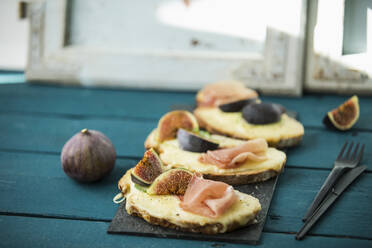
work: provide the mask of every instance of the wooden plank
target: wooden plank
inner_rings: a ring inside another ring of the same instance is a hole
[[[372,160],[372,132],[343,132],[319,129],[307,129],[301,145],[288,149],[287,156],[288,158],[287,165],[315,168],[327,168],[332,169],[334,161],[337,157],[342,147],[347,140],[349,141],[360,142],[366,145],[366,148],[364,152],[363,161],[369,164]],[[372,167],[366,170],[371,171]]]
[[[112,197],[118,192],[117,185],[118,180],[126,170],[136,164],[136,160],[119,159],[113,172],[106,179],[94,184],[83,184],[77,183],[66,176],[60,167],[59,155],[49,155],[0,152],[0,194],[3,199],[0,203],[0,212],[7,213],[30,214],[76,218],[97,219],[110,221],[113,217],[118,206],[112,203]],[[287,168],[280,178],[271,206],[264,230],[276,232],[296,232],[300,227],[302,223],[301,219],[307,208],[329,172],[325,170]],[[371,200],[370,193],[372,189],[372,174],[368,173],[362,176],[359,181],[355,184],[337,201],[335,206],[318,224],[313,230],[312,234],[331,235],[339,235],[372,238],[371,211]]]
[[[26,113],[55,114],[69,115],[73,117],[85,116],[112,117],[152,118],[157,121],[165,112],[169,111],[171,106],[177,104],[194,104],[195,92],[180,92],[137,90],[130,89],[124,90],[110,90],[79,88],[19,84],[15,85],[2,85],[0,89],[0,111],[5,113],[12,112]],[[306,127],[323,127],[322,120],[326,112],[336,107],[348,98],[346,96],[326,95],[305,95],[301,98],[263,97],[263,100],[277,102],[299,113],[300,119]],[[372,130],[372,97],[360,97],[361,114],[355,128],[360,129]]]
[[[51,219],[10,216],[0,216],[0,245],[7,248],[28,246],[31,247],[86,247],[90,248],[97,247],[158,247],[166,248],[177,247],[199,247],[203,248],[212,247],[224,247],[228,248],[247,247],[247,245],[209,242],[201,242],[189,240],[183,240],[159,238],[141,237],[122,235],[110,235],[105,233],[109,223],[103,222]],[[316,247],[320,248],[341,247],[370,247],[372,244],[372,240],[353,239],[315,236],[309,237],[302,241],[296,241],[293,235],[277,233],[264,233],[261,240],[261,244],[268,248],[273,247]]]
[[[87,116],[112,117],[117,117],[152,118],[157,121],[163,114],[170,110],[171,104],[188,104],[192,105],[194,102],[194,93],[141,90],[135,90],[131,89],[123,90],[94,89],[88,88],[75,88],[51,86],[45,86],[25,84],[19,84],[15,85],[1,85],[0,90],[0,111],[5,112],[39,113],[44,114],[54,114],[71,115],[72,117]]]
[[[328,176],[330,171],[287,168],[285,172],[281,176],[279,180],[276,193],[274,195],[269,212],[269,217],[264,228],[265,231],[297,232],[303,224],[302,218],[321,186]],[[371,181],[372,179],[372,173],[365,173],[354,182],[325,214],[309,233],[318,234],[340,235],[371,238],[372,232],[371,224],[372,214],[370,210],[372,206],[372,198],[370,194],[372,187]]]
[[[326,94],[328,95],[314,94],[306,94],[301,98],[294,98],[272,97],[264,97],[263,99],[267,101],[277,102],[289,109],[294,110],[299,113],[299,120],[304,124],[306,132],[306,127],[318,127],[326,129],[322,123],[322,121],[327,112],[335,108],[336,108],[350,97],[350,95],[346,96],[334,95]],[[358,121],[353,128],[355,130],[372,130],[371,121],[372,123],[372,97],[363,96],[359,96],[360,112],[360,116]]]
[[[144,151],[144,142],[147,136],[156,125],[156,121],[144,121],[126,120],[86,119],[68,119],[64,118],[15,115],[0,115],[0,149],[14,149],[44,152],[55,152],[59,153],[65,143],[70,138],[76,133],[85,128],[98,130],[104,133],[107,137],[111,139],[116,149],[117,155],[122,156],[142,156]]]
[[[102,180],[96,183],[90,184],[79,183],[66,176],[61,168],[60,157],[56,155],[12,153],[0,152],[0,194],[4,200],[0,201],[0,212],[7,212],[37,214],[49,216],[53,216],[76,217],[111,220],[116,212],[117,205],[112,202],[113,196],[119,192],[117,183],[126,170],[136,165],[137,161],[129,159],[117,159],[114,170],[109,175]],[[27,191],[23,186],[27,184]]]
[[[142,157],[144,150],[143,143],[150,131],[157,125],[157,121],[145,120],[125,120],[117,119],[113,120],[101,119],[68,119],[59,117],[35,116],[14,114],[10,115],[0,115],[0,149],[11,149],[32,151],[39,152],[50,152],[59,153],[67,140],[75,133],[84,128],[96,129],[101,131],[109,137],[115,145],[118,156],[129,156]],[[308,129],[301,145],[288,150],[288,165],[304,167],[321,168],[331,168],[333,163],[341,147],[346,140],[360,141],[366,144],[367,148],[364,155],[364,161],[372,161],[372,132],[339,132],[320,129]]]

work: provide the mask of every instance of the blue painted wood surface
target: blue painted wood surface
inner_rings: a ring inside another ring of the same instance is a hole
[[[203,248],[212,247],[223,247],[230,248],[247,247],[247,245],[210,242],[197,242],[190,240],[167,239],[121,235],[109,235],[105,233],[109,224],[108,222],[70,220],[45,218],[0,216],[0,237],[3,247],[11,248],[16,247],[30,247],[63,247],[92,248],[97,247],[101,248],[108,247],[147,248],[152,247],[172,248],[177,247],[199,247]],[[351,247],[371,247],[372,240],[351,239],[315,236],[300,242],[296,241],[291,235],[276,233],[264,233],[261,240],[261,244],[257,247],[265,247],[269,248],[274,247],[315,247],[319,248],[340,247],[344,241]]]
[[[193,105],[195,92],[180,92],[92,89],[22,84],[0,85],[0,246],[5,247],[34,246],[57,247],[165,247],[214,247],[218,246],[239,247],[243,245],[219,244],[207,242],[138,237],[121,235],[106,235],[106,229],[116,210],[117,206],[112,203],[112,197],[117,192],[117,181],[127,169],[135,165],[144,152],[143,143],[146,136],[156,125],[158,119],[174,105],[185,104]],[[302,98],[294,98],[264,97],[264,100],[278,102],[298,112],[305,127],[305,136],[301,145],[288,151],[288,160],[285,172],[282,174],[270,208],[261,242],[264,247],[372,247],[372,167],[372,97],[360,97],[361,116],[355,128],[348,132],[338,132],[325,129],[321,123],[324,113],[346,100],[347,96],[306,95]],[[294,240],[294,233],[300,228],[302,216],[327,175],[340,148],[346,139],[358,141],[368,144],[363,161],[369,168],[359,181],[351,186],[314,228],[307,239],[300,242]],[[80,184],[68,178],[61,169],[59,153],[63,145],[73,134],[86,127],[103,131],[113,142],[119,156],[114,171],[103,180],[95,184]]]

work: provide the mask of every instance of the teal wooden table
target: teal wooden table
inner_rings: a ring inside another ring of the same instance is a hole
[[[157,123],[158,119],[174,105],[194,103],[194,92],[178,92],[127,90],[93,89],[23,84],[5,84],[10,77],[3,77],[0,88],[0,247],[205,247],[242,247],[246,245],[198,241],[116,235],[107,235],[106,230],[118,206],[112,203],[112,198],[117,192],[117,181],[128,168],[133,167],[144,153],[143,143],[147,135]],[[324,95],[306,95],[301,98],[264,97],[264,100],[275,101],[299,113],[299,118],[305,127],[305,135],[301,145],[288,151],[288,160],[285,171],[281,176],[271,205],[259,246],[268,247],[372,247],[372,98],[360,97],[361,116],[356,126],[350,132],[338,132],[325,129],[321,123],[324,114],[345,100],[346,96]],[[368,170],[358,181],[352,185],[313,229],[304,241],[296,241],[293,236],[302,224],[301,218],[332,167],[332,163],[345,140],[361,141],[366,144],[364,163],[368,166]],[[60,152],[65,142],[74,134],[84,128],[97,129],[106,134],[115,145],[118,157],[114,171],[102,181],[94,184],[80,184],[67,177],[61,169]]]

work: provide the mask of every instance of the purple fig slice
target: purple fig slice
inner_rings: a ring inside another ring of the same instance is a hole
[[[199,152],[201,153],[206,152],[209,150],[214,150],[218,149],[219,145],[219,144],[213,142],[199,136],[193,133],[183,129],[179,129],[177,133],[177,139],[181,148],[182,149],[186,151],[195,152]]]
[[[259,100],[256,98],[250,98],[252,99],[247,99],[231,102],[220,105],[219,106],[220,110],[224,112],[240,112],[243,108],[244,107],[249,104],[257,102]]]
[[[145,152],[144,156],[138,163],[134,168],[132,171],[132,181],[135,183],[140,184],[138,181],[141,181],[143,186],[149,186],[155,179],[157,177],[163,172],[163,164],[155,150],[151,148]]]
[[[260,102],[262,103],[253,103],[245,106],[242,111],[243,118],[249,123],[252,124],[260,125],[274,123],[279,121],[283,110],[276,104],[264,102]]]
[[[152,185],[148,188],[147,193],[151,195],[167,195],[171,194],[178,195],[184,195],[190,181],[192,177],[193,173],[185,169],[180,168],[176,169],[171,169],[166,171],[156,178]]]

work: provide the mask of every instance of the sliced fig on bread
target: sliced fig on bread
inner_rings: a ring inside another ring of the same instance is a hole
[[[220,110],[224,112],[240,112],[245,106],[251,104],[251,103],[255,103],[259,100],[256,98],[250,98],[252,99],[247,99],[235,101],[227,103],[220,105],[219,106]]]
[[[172,194],[177,195],[183,195],[186,191],[188,185],[192,177],[193,173],[185,169],[171,169],[163,173],[158,177],[155,180],[148,189],[147,193],[151,195],[168,195]]]
[[[214,150],[218,149],[219,145],[219,144],[216,143],[206,139],[196,134],[183,129],[179,129],[177,133],[177,139],[181,148],[186,151],[195,152],[206,152],[209,150]]]
[[[261,102],[263,103],[253,103],[248,105],[244,107],[242,111],[243,115],[243,117],[247,122],[251,124],[260,125],[274,123],[279,121],[282,113],[282,109],[278,105],[271,103]]]
[[[163,171],[163,164],[155,150],[151,148],[145,152],[144,156],[138,163],[134,168],[132,171],[131,178],[133,182],[143,186],[149,186]]]
[[[182,128],[186,130],[193,130],[197,131],[199,130],[199,126],[197,121],[193,114],[187,111],[183,111],[179,110],[177,111],[172,111],[166,114],[159,120],[157,129],[158,131],[158,137],[157,137],[159,142],[166,140],[172,139],[176,137],[177,129]]]

